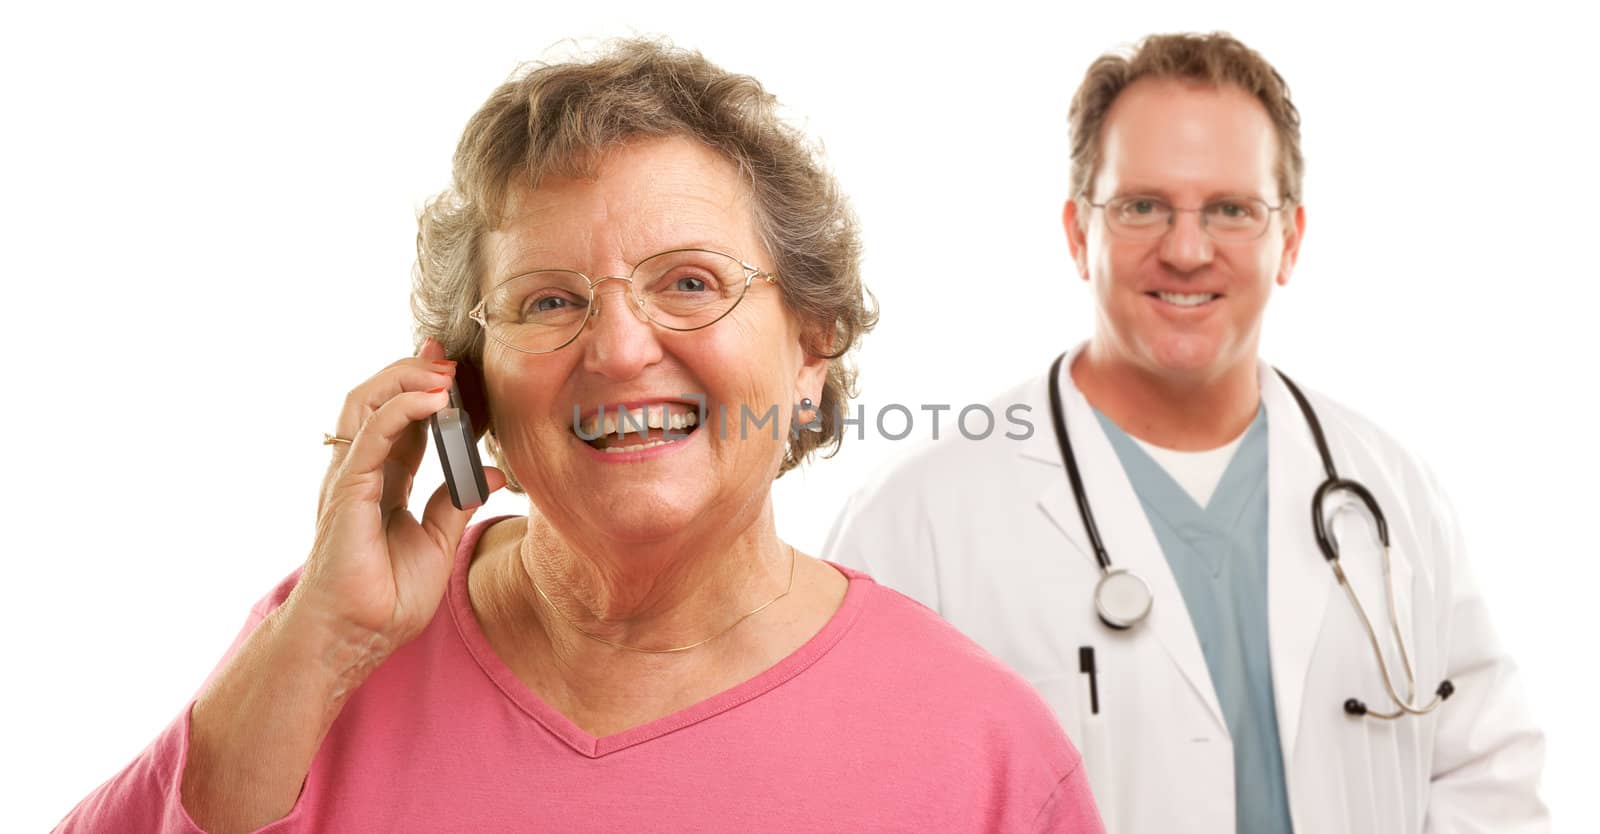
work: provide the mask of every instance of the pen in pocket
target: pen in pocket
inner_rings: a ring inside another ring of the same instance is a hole
[[[1091,714],[1099,714],[1098,701],[1097,673],[1094,648],[1090,646],[1082,646],[1079,651],[1080,667],[1080,672],[1089,675],[1089,683]]]

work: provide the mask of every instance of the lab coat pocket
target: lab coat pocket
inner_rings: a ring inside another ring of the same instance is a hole
[[[1107,746],[1107,734],[1103,712],[1096,712],[1089,674],[1075,673],[1071,674],[1029,679],[1035,688],[1048,704],[1060,722],[1068,737],[1080,755],[1093,792],[1097,796],[1109,796],[1111,774]],[[1103,708],[1105,693],[1101,690],[1099,706]]]

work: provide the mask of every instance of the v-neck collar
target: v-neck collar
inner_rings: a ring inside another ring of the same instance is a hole
[[[467,581],[469,567],[480,536],[495,523],[514,516],[501,516],[474,525],[465,531],[456,554],[448,592],[448,606],[457,631],[469,653],[490,680],[516,706],[576,752],[593,759],[655,739],[706,720],[763,695],[805,671],[838,643],[857,621],[874,584],[865,574],[828,562],[849,580],[844,600],[828,622],[801,647],[758,675],[704,700],[650,722],[607,736],[597,737],[586,732],[528,688],[494,652],[472,610]]]
[[[1267,416],[1264,402],[1245,432],[1217,483],[1206,506],[1202,507],[1176,479],[1129,435],[1097,409],[1093,409],[1143,504],[1176,530],[1195,525],[1221,529],[1229,529],[1248,506],[1255,490],[1265,488]],[[1245,478],[1255,479],[1248,489],[1238,489],[1238,481]],[[1140,477],[1134,477],[1134,468],[1140,469]]]

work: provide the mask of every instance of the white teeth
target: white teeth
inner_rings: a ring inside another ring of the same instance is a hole
[[[1217,298],[1217,294],[1203,293],[1182,294],[1178,293],[1160,292],[1156,294],[1163,300],[1174,305],[1188,307],[1197,306]]]
[[[599,412],[579,422],[578,429],[582,436],[590,438],[607,435],[624,437],[628,434],[642,434],[645,428],[679,431],[698,424],[698,416],[695,412],[675,413],[668,404],[654,404],[647,406],[626,410],[621,409],[609,410],[602,420]]]
[[[675,442],[677,441],[655,440],[643,444],[624,446],[613,446],[604,448],[603,450],[606,454],[639,451],[657,446],[665,445],[670,442]]]
[[[617,430],[617,436],[622,437],[627,433],[643,433],[643,429],[649,425],[646,410],[642,408],[627,409],[624,413],[620,409]]]

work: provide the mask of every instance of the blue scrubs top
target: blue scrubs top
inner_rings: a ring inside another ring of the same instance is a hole
[[[1234,758],[1237,831],[1241,834],[1291,833],[1269,654],[1267,590],[1268,553],[1267,416],[1262,406],[1246,432],[1207,505],[1203,508],[1132,438],[1102,414],[1095,411],[1132,484],[1181,591],[1199,640],[1231,739]]]

